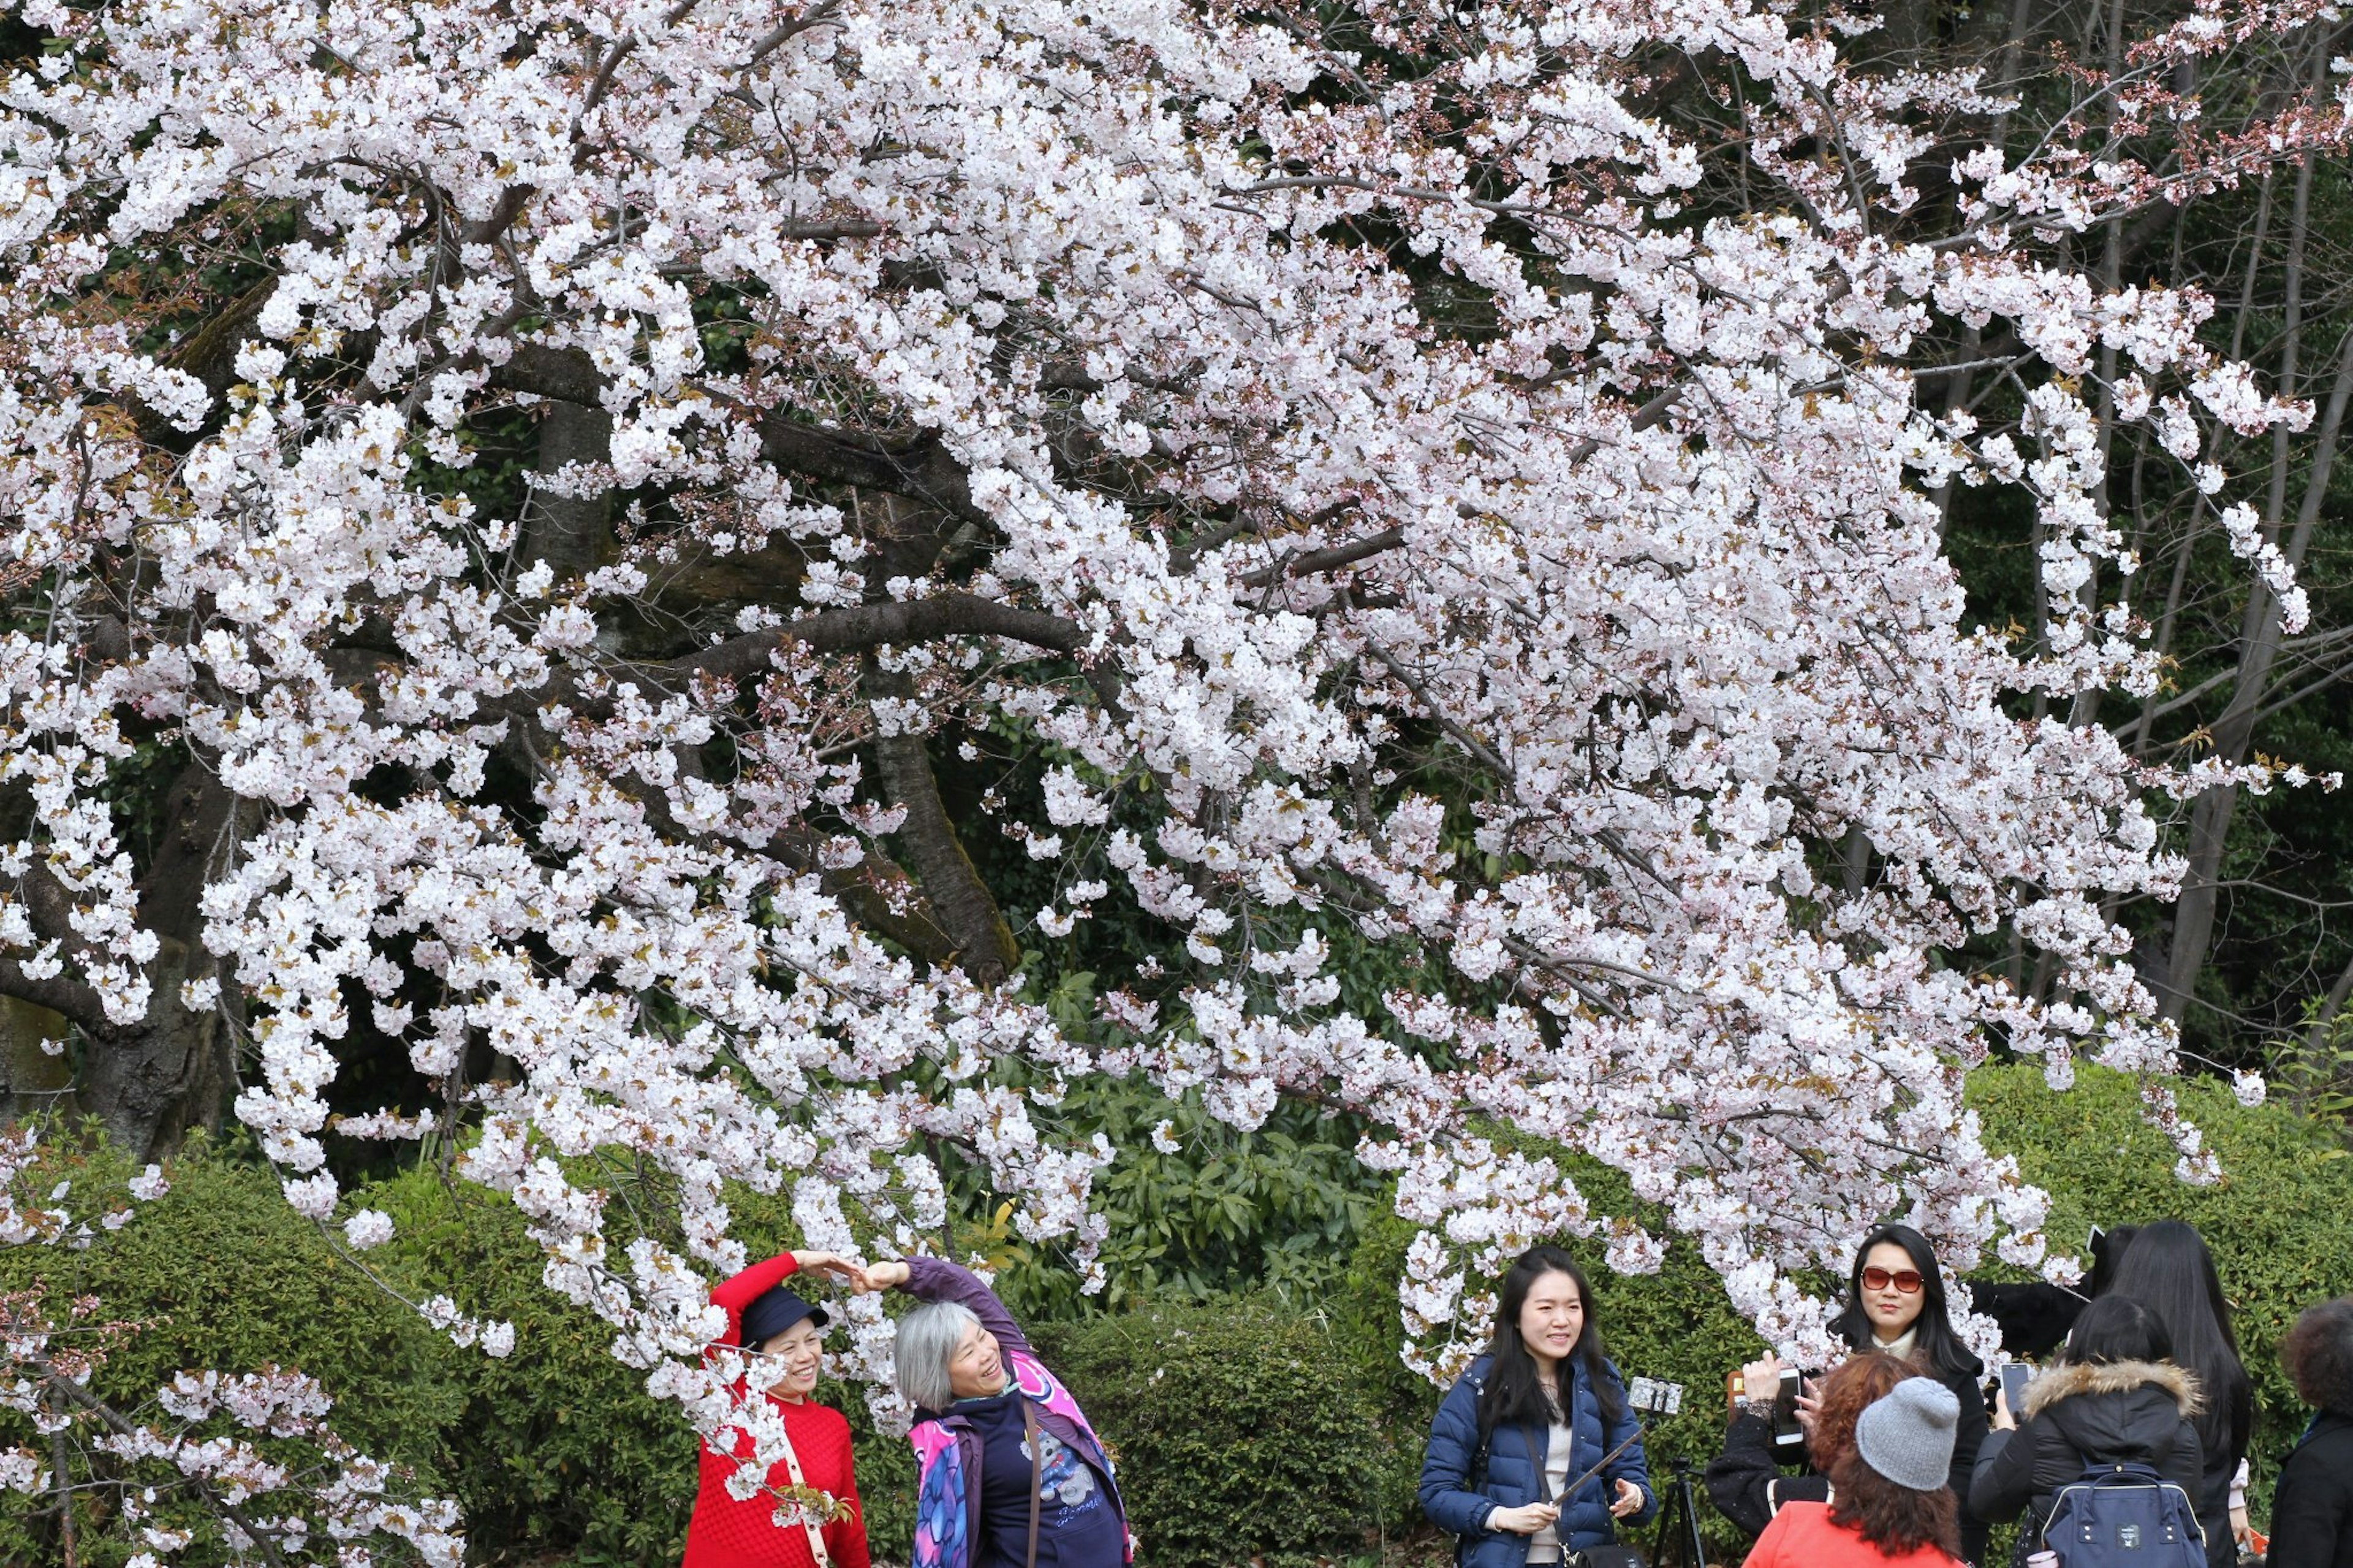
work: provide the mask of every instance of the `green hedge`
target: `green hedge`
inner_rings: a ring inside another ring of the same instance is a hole
[[[696,1484],[696,1440],[676,1407],[644,1393],[643,1376],[607,1354],[614,1331],[591,1312],[563,1300],[541,1283],[543,1257],[511,1201],[480,1189],[448,1190],[428,1168],[411,1172],[358,1194],[361,1203],[387,1212],[396,1226],[395,1239],[368,1255],[370,1263],[412,1291],[448,1291],[465,1310],[513,1322],[515,1348],[504,1360],[448,1346],[439,1372],[459,1409],[439,1433],[473,1551],[486,1558],[562,1543],[575,1550],[582,1563],[674,1562],[681,1551]]]
[[[336,1402],[332,1423],[347,1440],[376,1458],[413,1467],[420,1490],[445,1496],[451,1479],[440,1436],[459,1419],[460,1401],[445,1373],[444,1342],[415,1315],[337,1260],[316,1227],[288,1206],[273,1177],[198,1140],[170,1165],[171,1191],[115,1233],[102,1233],[83,1251],[57,1247],[0,1247],[0,1289],[22,1289],[39,1278],[53,1292],[97,1295],[104,1320],[137,1320],[142,1326],[113,1349],[93,1379],[93,1389],[119,1408],[136,1410],[181,1369],[252,1371],[271,1363],[313,1375]],[[139,1167],[100,1145],[79,1146],[52,1135],[36,1179],[42,1192],[60,1180],[74,1183],[65,1205],[91,1220],[124,1200],[123,1184]],[[32,1515],[53,1500],[0,1493],[0,1562],[39,1562],[57,1550]],[[119,1563],[134,1549],[94,1538],[84,1559],[95,1568]],[[27,1441],[19,1416],[0,1421],[0,1445]]]
[[[1039,1351],[1077,1394],[1093,1424],[1117,1452],[1121,1488],[1145,1561],[1156,1568],[1206,1568],[1257,1561],[1275,1568],[1362,1552],[1378,1532],[1377,1479],[1399,1434],[1384,1426],[1376,1400],[1325,1323],[1261,1296],[1147,1309],[1083,1323],[1042,1327]]]

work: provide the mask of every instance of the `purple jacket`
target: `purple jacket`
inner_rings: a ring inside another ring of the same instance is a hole
[[[909,1258],[906,1292],[925,1302],[951,1302],[966,1307],[998,1342],[1017,1389],[1039,1405],[1039,1423],[1103,1474],[1126,1541],[1125,1561],[1133,1562],[1134,1543],[1107,1453],[1069,1391],[1044,1368],[1000,1300],[971,1271],[941,1258]],[[920,1411],[909,1436],[919,1463],[918,1507],[913,1553],[913,1568],[972,1568],[981,1531],[983,1442],[967,1419],[954,1413]]]

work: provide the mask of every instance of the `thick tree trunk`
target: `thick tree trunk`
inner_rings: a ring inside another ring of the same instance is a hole
[[[203,949],[167,936],[148,973],[155,991],[144,1021],[132,1027],[86,1037],[79,1098],[83,1107],[99,1117],[114,1143],[143,1159],[159,1159],[176,1149],[194,1128],[216,1130],[223,1123],[234,1093],[233,1046],[216,1006],[193,1012],[181,1002],[181,983],[212,973],[216,961]]]
[[[5,1041],[0,1041],[0,1121],[11,1122],[47,1111],[78,1111],[70,1058],[65,1049],[69,1037],[69,1021],[57,1011],[14,997],[0,996],[0,1030],[5,1030]]]
[[[172,791],[168,808],[174,825],[159,841],[156,858],[141,885],[141,921],[160,937],[160,950],[146,970],[152,994],[144,1017],[127,1026],[108,1019],[93,990],[65,977],[29,982],[13,963],[0,966],[0,994],[8,997],[11,1075],[38,1055],[37,1030],[71,1028],[78,1036],[68,1109],[97,1117],[116,1144],[138,1157],[156,1160],[172,1152],[195,1127],[218,1128],[227,1113],[236,1085],[235,1042],[216,1006],[194,1012],[182,1001],[183,984],[217,976],[220,964],[198,940],[201,893],[224,852],[255,816],[203,766],[190,767]],[[5,1113],[19,1116],[62,1086],[53,1067],[30,1079],[13,1079]],[[56,885],[28,882],[26,901],[38,929],[67,935]],[[16,1090],[18,1081],[38,1082],[40,1089]]]
[[[603,489],[580,498],[533,485],[525,511],[526,524],[521,556],[524,561],[545,560],[561,580],[592,570],[599,562],[611,529],[611,491]],[[601,408],[561,399],[546,403],[540,427],[535,476],[551,478],[570,463],[605,464],[610,458],[611,419]]]

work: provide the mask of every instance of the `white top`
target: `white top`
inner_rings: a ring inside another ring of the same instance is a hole
[[[1918,1321],[1915,1318],[1912,1326],[1894,1341],[1881,1341],[1873,1329],[1873,1342],[1876,1349],[1891,1355],[1908,1360],[1912,1357],[1918,1333]]]
[[[1546,1496],[1556,1504],[1565,1501],[1560,1494],[1568,1479],[1574,1436],[1564,1421],[1556,1416],[1548,1426],[1545,1465]],[[1531,1563],[1557,1562],[1563,1555],[1556,1527],[1548,1525],[1531,1537],[1526,1561]]]

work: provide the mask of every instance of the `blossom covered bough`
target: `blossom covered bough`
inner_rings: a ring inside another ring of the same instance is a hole
[[[1768,1339],[1819,1347],[1825,1311],[1799,1285],[1890,1212],[1935,1235],[1950,1267],[2046,1261],[2043,1196],[1985,1148],[1960,1089],[1995,1040],[2066,1078],[2080,1057],[2138,1073],[2192,1180],[2214,1163],[2163,1086],[2177,1043],[2129,963],[2115,902],[2173,890],[2158,811],[2219,783],[2270,784],[2271,764],[2137,765],[2082,705],[2159,682],[2105,495],[2106,431],[2149,425],[2293,628],[2305,609],[2279,548],[2205,458],[2211,437],[2310,420],[2203,344],[2204,296],[2101,282],[2069,247],[2125,217],[2344,140],[2345,103],[2327,74],[2238,128],[2200,121],[2179,67],[2319,26],[2306,11],[2205,5],[2123,52],[2021,145],[1992,78],[1857,66],[1867,16],[1734,1],[1230,6],[1220,0],[449,0],[13,7],[47,42],[0,89],[0,500],[14,616],[0,648],[0,758],[12,795],[0,988],[65,1014],[137,1140],[170,1120],[160,1062],[214,1061],[297,1206],[364,1249],[391,1222],[351,1212],[327,1167],[330,1087],[355,1035],[396,1038],[433,1097],[337,1120],[340,1136],[456,1139],[459,1174],[511,1195],[547,1249],[546,1284],[611,1321],[615,1352],[711,1429],[735,1419],[704,1279],[744,1262],[724,1194],[785,1192],[810,1246],[911,1247],[944,1224],[943,1149],[982,1166],[1029,1237],[1092,1258],[1090,1182],[1116,1150],[1058,1133],[1054,1108],[1077,1079],[1130,1074],[1249,1128],[1290,1096],[1351,1113],[1419,1235],[1401,1289],[1415,1364],[1445,1374],[1483,1324],[1464,1281],[1542,1235],[1592,1235],[1620,1269],[1655,1268],[1665,1238],[1588,1206],[1546,1148],[1607,1162],[1697,1245]],[[2021,498],[2048,599],[2033,638],[1973,625],[1939,536],[1940,498],[1981,486]],[[1102,975],[1083,1027],[1038,1004],[1022,952],[1114,918],[1159,932],[1159,955]],[[682,1248],[607,1227],[597,1156],[646,1162],[676,1184]],[[111,803],[161,755],[182,765],[161,870],[139,867]],[[941,786],[989,738],[1036,760],[1035,789],[952,816]],[[1930,397],[1906,356],[1964,330],[2010,403]],[[1051,897],[1006,908],[961,839],[985,828],[1025,847]],[[2031,992],[1960,956],[2000,932],[2045,976]],[[853,1304],[851,1370],[883,1365],[882,1321]],[[1342,965],[1366,954],[1396,982],[1344,1005]],[[503,1350],[508,1332],[439,1298],[437,1321]],[[520,439],[536,455],[525,495],[483,452]]]

